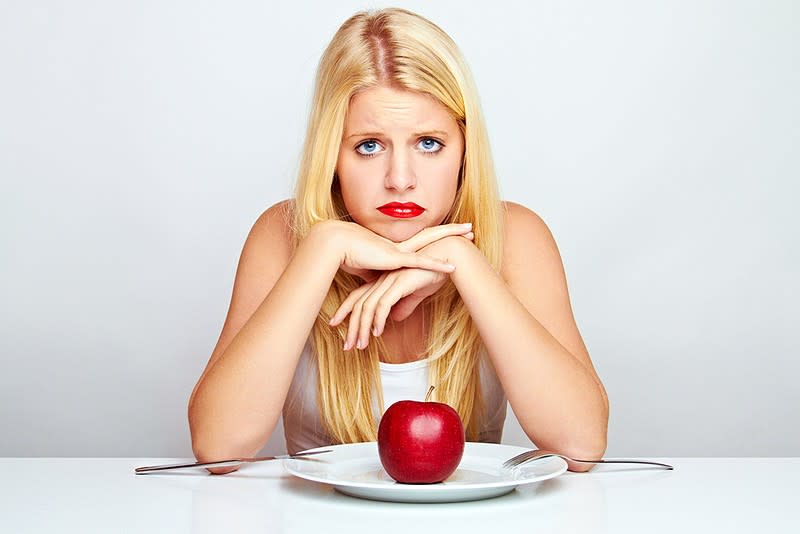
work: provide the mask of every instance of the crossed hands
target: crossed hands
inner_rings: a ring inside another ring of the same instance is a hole
[[[443,286],[454,267],[446,262],[444,251],[448,238],[465,238],[471,241],[474,237],[470,223],[442,225],[426,228],[404,241],[395,243],[353,223],[342,223],[358,227],[349,227],[348,245],[340,268],[361,278],[365,283],[353,291],[343,302],[328,323],[332,326],[340,325],[349,315],[349,323],[343,350],[366,348],[370,335],[377,337],[383,333],[387,319],[402,321],[409,317],[424,299],[434,294]]]

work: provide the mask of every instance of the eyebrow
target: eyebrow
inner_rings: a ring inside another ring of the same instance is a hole
[[[446,138],[448,137],[448,133],[442,130],[430,130],[426,131],[416,132],[411,135],[414,137],[437,136],[441,137]],[[355,137],[380,137],[384,135],[382,132],[358,132],[360,133],[355,133],[348,136],[344,139],[349,139]]]

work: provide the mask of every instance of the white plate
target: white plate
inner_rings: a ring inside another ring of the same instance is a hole
[[[466,443],[463,457],[456,471],[442,483],[421,485],[397,483],[389,477],[381,465],[376,442],[368,442],[324,447],[309,450],[331,449],[331,452],[314,457],[320,461],[284,460],[284,466],[289,473],[301,478],[331,485],[340,492],[357,497],[376,500],[399,502],[452,502],[476,500],[494,497],[508,493],[520,486],[535,483],[559,476],[567,470],[567,464],[563,459],[556,457],[525,464],[514,469],[504,469],[501,464],[507,459],[528,449],[515,446],[486,443]]]

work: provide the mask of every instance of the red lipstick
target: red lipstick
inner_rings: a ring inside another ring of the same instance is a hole
[[[376,208],[384,214],[396,218],[412,218],[420,215],[426,210],[413,202],[402,203],[398,202],[391,202]]]

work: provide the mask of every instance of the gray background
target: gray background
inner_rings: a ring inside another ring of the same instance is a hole
[[[798,340],[789,327],[797,321],[798,225],[792,211],[797,201],[800,73],[798,9],[793,1],[729,2],[491,2],[491,9],[453,1],[397,2],[437,21],[461,45],[477,80],[489,126],[503,197],[528,205],[548,222],[562,252],[578,323],[611,399],[609,456],[800,456]],[[0,264],[0,456],[191,456],[186,410],[188,397],[214,346],[226,313],[239,252],[251,224],[267,206],[289,196],[297,167],[316,62],[339,23],[369,2],[67,2],[4,1],[0,5],[0,233],[2,257]],[[511,416],[503,441],[523,445],[526,439]],[[281,451],[283,436],[277,431],[264,450]]]

